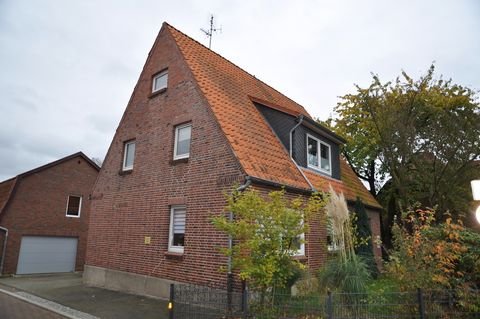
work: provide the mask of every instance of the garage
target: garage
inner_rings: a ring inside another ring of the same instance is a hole
[[[17,269],[17,274],[53,273],[60,272],[73,272],[75,269],[75,265],[78,241],[78,238],[64,237],[30,236],[22,236]]]

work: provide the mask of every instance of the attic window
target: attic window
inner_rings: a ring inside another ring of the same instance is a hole
[[[157,74],[153,77],[152,86],[152,93],[158,92],[167,88],[168,78],[168,70],[165,70]]]
[[[76,196],[70,195],[68,198],[67,203],[66,216],[69,217],[80,217],[81,206],[82,198],[81,196]]]
[[[327,144],[312,136],[307,134],[307,161],[308,167],[318,170],[325,173],[329,175],[331,174],[331,155],[330,146]]]

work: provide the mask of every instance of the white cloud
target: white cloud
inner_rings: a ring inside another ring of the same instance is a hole
[[[41,1],[3,0],[0,4],[0,148],[0,181],[79,150],[103,159],[150,48],[164,20],[206,45],[207,39],[200,29],[208,27],[209,14],[214,13],[223,32],[214,35],[212,48],[228,59],[305,106],[314,117],[327,118],[339,96],[352,91],[354,82],[366,86],[370,81],[370,72],[378,73],[383,79],[392,79],[403,69],[415,76],[425,72],[432,61],[436,61],[438,72],[459,82],[480,90],[479,32],[480,28],[480,4],[475,1],[322,1],[272,1],[192,1],[164,2],[155,0],[135,1]]]

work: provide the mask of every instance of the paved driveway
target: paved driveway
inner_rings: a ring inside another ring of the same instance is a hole
[[[0,278],[0,288],[5,287],[26,292],[76,310],[101,318],[108,319],[118,319],[141,318],[149,319],[168,318],[166,301],[149,298],[92,287],[87,287],[82,284],[81,274],[61,274],[59,275],[28,276]]]
[[[7,294],[0,292],[0,319],[23,319],[27,318],[32,319],[65,319],[65,317],[31,304],[27,302],[11,296]]]

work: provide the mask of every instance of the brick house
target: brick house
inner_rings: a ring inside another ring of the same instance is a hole
[[[183,282],[207,285],[225,285],[226,274],[219,272],[219,268],[226,265],[228,259],[219,252],[219,248],[227,245],[228,237],[214,229],[208,218],[213,214],[223,214],[226,203],[224,195],[236,184],[252,187],[264,193],[284,186],[288,196],[308,195],[314,190],[327,190],[330,185],[344,193],[351,204],[359,196],[368,208],[374,235],[380,235],[379,214],[380,206],[341,158],[339,148],[344,140],[313,120],[303,107],[227,60],[164,22],[151,50],[111,144],[94,190],[84,280],[87,284],[165,298],[168,294],[168,282]],[[309,234],[305,234],[306,243],[299,250],[299,258],[314,270],[327,258],[326,231],[312,220]]]
[[[81,271],[84,265],[90,204],[89,196],[98,175],[99,167],[84,154],[79,152],[24,173],[0,183],[0,274],[24,274]]]

